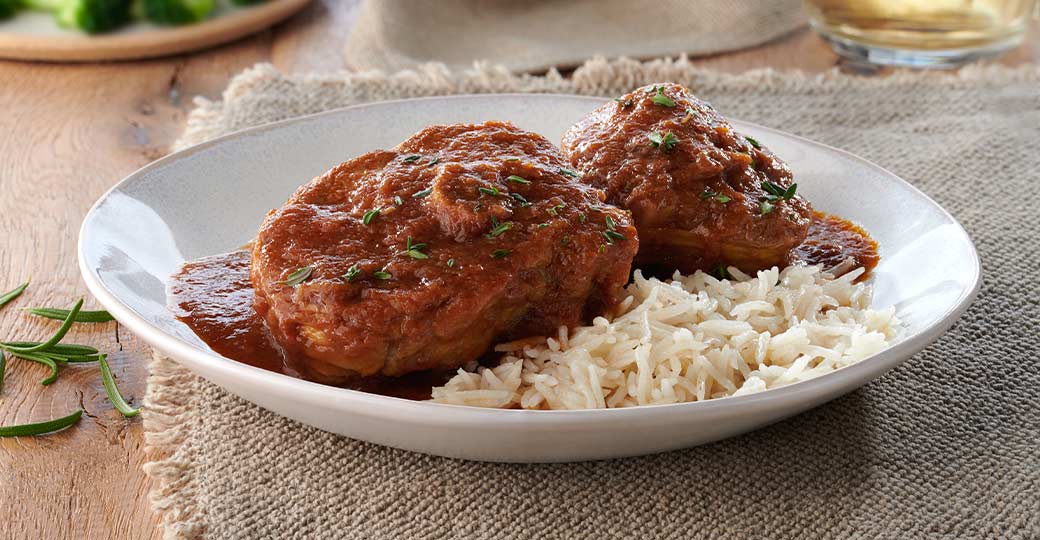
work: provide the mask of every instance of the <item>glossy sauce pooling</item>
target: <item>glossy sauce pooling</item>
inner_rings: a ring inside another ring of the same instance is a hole
[[[249,278],[250,251],[236,251],[229,253],[207,257],[185,264],[179,273],[173,276],[169,290],[169,302],[176,317],[187,325],[218,354],[249,365],[299,378],[299,374],[287,367],[283,351],[275,343],[262,318],[258,316],[253,307],[255,293]],[[418,400],[429,399],[432,387],[443,384],[451,374],[442,371],[417,373],[398,378],[376,376],[340,385],[347,388],[373,393]]]
[[[825,270],[840,265],[849,258],[855,261],[853,268],[862,267],[869,273],[877,264],[879,260],[878,245],[865,230],[851,222],[840,217],[819,212],[814,212],[814,218],[806,239],[792,251],[789,257],[789,263],[802,262],[814,265],[822,265]]]

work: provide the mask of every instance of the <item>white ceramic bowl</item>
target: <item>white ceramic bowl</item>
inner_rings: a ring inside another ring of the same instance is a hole
[[[896,366],[938,338],[970,304],[979,286],[979,265],[974,246],[962,227],[942,208],[909,184],[878,166],[839,150],[753,124],[734,122],[736,129],[759,139],[789,163],[799,183],[799,191],[819,209],[849,218],[865,227],[881,245],[882,260],[873,275],[875,307],[894,306],[907,327],[896,345],[855,365],[815,379],[751,395],[702,402],[608,410],[568,411],[493,410],[404,400],[317,384],[252,367],[217,355],[166,309],[166,280],[184,261],[237,248],[250,240],[267,211],[282,204],[298,186],[339,163],[367,151],[394,146],[414,132],[430,124],[507,120],[558,141],[567,127],[600,104],[602,99],[548,95],[484,95],[420,99],[358,106],[264,126],[223,137],[165,157],[132,174],[103,196],[83,221],[78,256],[85,281],[98,300],[128,329],[162,352],[219,386],[274,412],[329,431],[372,442],[432,454],[478,460],[529,462],[584,460],[639,455],[705,443],[758,428],[814,407],[863,385]]]

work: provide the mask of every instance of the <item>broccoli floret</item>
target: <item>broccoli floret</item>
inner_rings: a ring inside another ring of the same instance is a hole
[[[22,0],[0,0],[0,20],[6,19],[11,17],[23,7],[21,1]]]
[[[151,22],[161,25],[178,25],[195,23],[204,19],[215,9],[215,0],[141,0],[137,8],[142,16]]]
[[[78,29],[91,34],[106,32],[117,28],[127,23],[131,17],[131,0],[24,0],[26,6],[33,9],[51,12],[59,25],[64,27]]]

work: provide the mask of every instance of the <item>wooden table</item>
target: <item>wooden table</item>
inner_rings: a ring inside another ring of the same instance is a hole
[[[122,177],[166,153],[180,132],[195,95],[217,98],[231,76],[257,62],[268,61],[287,72],[326,71],[343,68],[341,49],[357,11],[357,1],[321,0],[278,28],[207,52],[159,60],[117,64],[67,65],[0,62],[0,102],[3,112],[0,134],[0,291],[5,291],[30,276],[33,283],[23,297],[0,312],[0,337],[40,339],[54,331],[56,323],[31,318],[12,308],[34,305],[65,306],[87,292],[80,279],[75,256],[78,226],[92,203]],[[96,366],[66,368],[58,382],[46,388],[38,383],[46,371],[43,366],[12,359],[0,401],[0,426],[59,417],[82,407],[87,413],[76,428],[49,437],[0,439],[0,539],[161,538],[161,530],[146,498],[151,486],[140,467],[152,457],[144,449],[140,419],[125,420],[109,406]],[[833,67],[838,59],[812,32],[803,30],[759,48],[696,60],[704,67],[733,72],[759,67],[817,72]],[[145,388],[147,348],[126,331],[119,333],[115,322],[75,329],[68,341],[92,344],[111,353],[110,360],[124,394],[139,403]],[[1040,35],[1034,30],[1023,46],[999,59],[1002,64],[1019,64],[1040,59]],[[88,297],[87,308],[97,306]]]

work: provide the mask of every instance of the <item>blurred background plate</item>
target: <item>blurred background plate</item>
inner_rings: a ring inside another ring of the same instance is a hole
[[[0,23],[0,57],[9,59],[78,62],[150,58],[192,51],[231,41],[269,27],[291,16],[307,5],[311,0],[272,0],[253,6],[238,7],[225,0],[220,0],[217,7],[208,20],[195,24],[173,27],[161,27],[140,20],[112,33],[92,35],[59,27],[49,13],[25,12]]]

